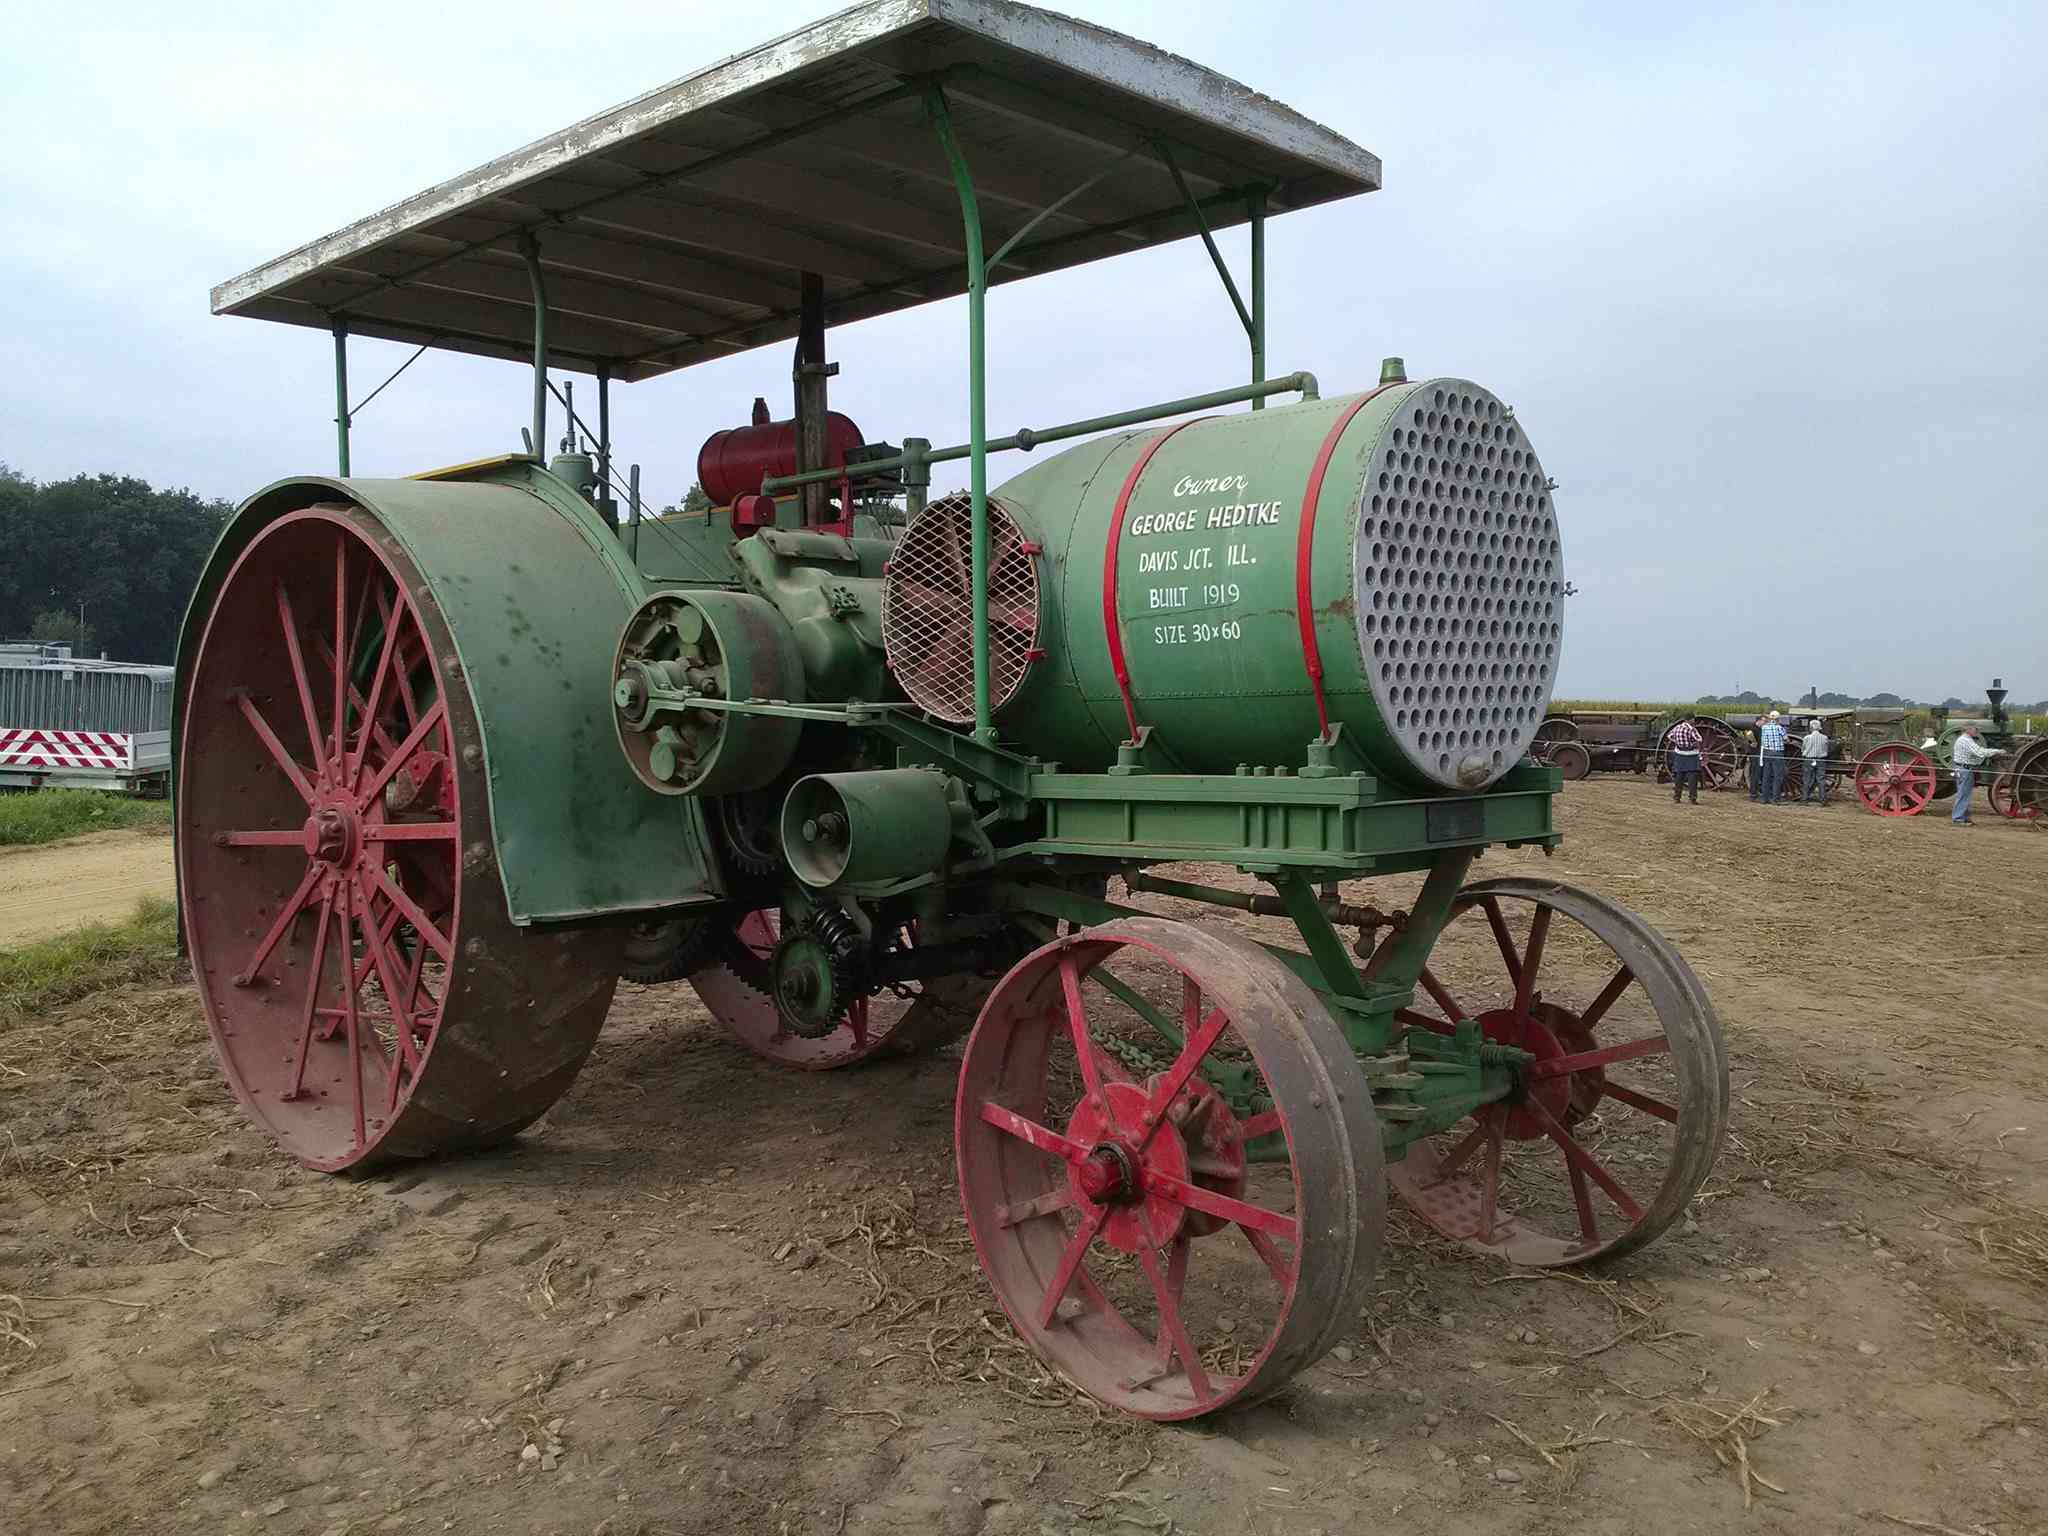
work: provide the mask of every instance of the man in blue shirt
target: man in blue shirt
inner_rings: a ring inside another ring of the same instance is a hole
[[[1784,782],[1786,763],[1785,753],[1787,734],[1778,710],[1772,709],[1759,731],[1762,756],[1762,801],[1766,804],[1779,804]]]

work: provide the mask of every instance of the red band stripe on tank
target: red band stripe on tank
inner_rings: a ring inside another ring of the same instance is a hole
[[[1173,425],[1153,438],[1139,454],[1124,479],[1116,501],[1106,543],[1103,577],[1103,620],[1110,662],[1121,696],[1130,742],[1137,741],[1138,729],[1126,658],[1120,632],[1117,593],[1118,553],[1127,507],[1153,455],[1177,432],[1205,418],[1194,418]]]

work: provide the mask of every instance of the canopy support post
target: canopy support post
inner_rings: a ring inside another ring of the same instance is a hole
[[[350,474],[350,435],[351,415],[348,403],[347,356],[346,346],[347,321],[337,316],[333,321],[338,467],[339,478],[348,478]]]
[[[609,419],[609,393],[610,371],[609,364],[601,364],[598,369],[598,472],[599,504],[616,532],[617,518],[612,492],[611,469],[611,445]]]
[[[829,443],[827,381],[837,368],[825,362],[825,306],[822,274],[804,270],[800,275],[800,318],[794,368],[794,412],[797,436],[797,471],[825,469]],[[805,484],[801,491],[801,524],[807,528],[824,524],[828,490],[823,482]]]
[[[547,356],[548,309],[544,275],[541,267],[538,241],[531,231],[522,231],[518,242],[531,285],[534,316],[532,423],[529,451],[539,462],[546,463]]]
[[[1254,193],[1249,204],[1250,230],[1251,344],[1251,384],[1264,384],[1266,375],[1266,350],[1265,193]],[[1254,397],[1250,408],[1255,411],[1264,409],[1264,397]]]
[[[968,283],[969,335],[971,614],[973,650],[975,740],[993,743],[988,615],[989,537],[986,472],[985,323],[986,268],[978,201],[967,163],[953,132],[943,90],[934,84],[925,95],[927,112],[950,166],[961,209]]]

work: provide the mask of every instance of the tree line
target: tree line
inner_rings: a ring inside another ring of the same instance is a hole
[[[1982,693],[1972,700],[1952,695],[1940,700],[1918,700],[1886,691],[1860,697],[1838,692],[1809,690],[1792,701],[1745,690],[1737,694],[1700,696],[1695,703],[1735,710],[1799,707],[1814,708],[1865,708],[1919,710],[1940,707],[1955,712],[1988,710],[1988,700]],[[2010,713],[2048,713],[2048,700],[2029,703],[2009,698],[2005,706]]]
[[[133,476],[82,474],[63,481],[38,482],[0,463],[0,639],[70,642],[78,654],[135,662],[168,663],[174,658],[179,624],[205,558],[233,508],[227,501],[202,497],[187,489],[159,489]]]

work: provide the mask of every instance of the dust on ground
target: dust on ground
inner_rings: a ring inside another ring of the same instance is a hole
[[[140,899],[153,896],[169,899],[174,895],[173,846],[168,827],[110,830],[50,844],[0,849],[0,948],[30,942],[90,923],[123,919],[131,915]]]
[[[1788,1531],[2022,1533],[2048,1530],[2048,1178],[2048,960],[2043,953],[2048,833],[2019,825],[1879,820],[1852,806],[1759,808],[1730,795],[1679,808],[1642,780],[1590,780],[1567,789],[1559,854],[1489,853],[1480,875],[1533,871],[1585,884],[1643,913],[1681,946],[1714,994],[1735,1064],[1731,1139],[1686,1228],[1596,1274],[1513,1272],[1455,1251],[1396,1214],[1369,1307],[1346,1344],[1269,1403],[1184,1428],[1119,1422],[1077,1399],[1016,1345],[973,1266],[951,1174],[952,1053],[833,1074],[786,1074],[726,1044],[684,987],[626,990],[578,1087],[540,1126],[502,1153],[353,1183],[297,1171],[241,1120],[219,1079],[188,990],[119,993],[0,1038],[0,1504],[14,1529],[650,1533],[1191,1533]],[[1412,880],[1347,890],[1392,906]]]

